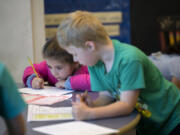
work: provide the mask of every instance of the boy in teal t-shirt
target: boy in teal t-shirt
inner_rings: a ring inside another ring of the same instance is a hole
[[[73,108],[73,114],[76,120],[93,119],[119,116],[122,115],[127,115],[133,111],[137,102],[146,107],[150,111],[151,115],[150,117],[142,117],[137,127],[138,134],[143,135],[170,135],[168,134],[178,135],[180,131],[180,92],[177,87],[170,82],[164,79],[159,71],[152,63],[145,54],[135,47],[120,42],[116,40],[111,40],[101,23],[98,19],[88,12],[77,11],[68,15],[60,24],[57,35],[61,46],[74,56],[74,60],[79,62],[81,64],[89,66],[90,77],[91,81],[91,87],[93,91],[100,91],[107,90],[117,101],[104,106],[96,107],[91,107],[83,100],[85,95],[79,95],[78,97],[80,102],[72,102]],[[93,105],[98,102],[92,102],[91,105]]]
[[[115,53],[115,61],[110,71],[111,72],[106,73],[103,62],[99,61],[95,66],[89,67],[89,71],[91,76],[91,86],[92,90],[96,91],[101,90],[108,89],[111,94],[116,98],[115,94],[128,90],[132,90],[141,89],[138,100],[141,104],[146,105],[151,113],[151,117],[149,118],[142,117],[137,129],[143,133],[150,134],[159,133],[166,134],[170,132],[180,121],[180,91],[173,84],[168,81],[164,79],[159,71],[147,58],[143,53],[136,48],[119,42],[117,40],[113,40],[113,42]],[[166,126],[164,127],[164,121],[166,121]],[[151,132],[148,130],[151,126]],[[120,86],[118,85],[122,82]]]
[[[0,116],[2,116],[4,118],[8,128],[10,134],[16,134],[21,135],[25,134],[25,122],[22,113],[25,109],[26,105],[24,101],[17,90],[17,87],[14,81],[8,71],[4,64],[0,63]]]

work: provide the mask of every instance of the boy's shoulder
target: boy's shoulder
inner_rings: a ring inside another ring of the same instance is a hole
[[[143,52],[133,45],[125,43],[120,42],[117,40],[113,40],[113,42],[115,53],[115,57],[119,59],[128,60],[126,61],[140,60],[145,58],[146,57],[147,57]]]

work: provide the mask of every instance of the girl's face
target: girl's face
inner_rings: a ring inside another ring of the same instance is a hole
[[[75,64],[63,63],[62,63],[59,61],[51,59],[46,59],[48,67],[55,78],[60,81],[61,80],[65,80],[71,75],[72,75],[75,68]]]

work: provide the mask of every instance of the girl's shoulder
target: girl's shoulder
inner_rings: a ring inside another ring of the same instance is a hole
[[[47,64],[46,60],[44,60],[40,62],[40,64],[44,65],[48,65]]]
[[[80,67],[75,71],[75,74],[89,74],[88,69],[88,67],[83,65],[78,66]]]
[[[49,72],[49,69],[46,61],[44,61],[46,60],[42,61],[40,63],[33,65],[36,67],[34,68],[38,68],[36,69],[41,73],[46,74],[44,73]]]
[[[39,64],[35,64],[39,67],[43,67],[42,68],[48,67],[46,60],[45,60],[43,62],[42,60]]]

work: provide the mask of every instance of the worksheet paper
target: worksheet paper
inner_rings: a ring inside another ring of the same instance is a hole
[[[60,89],[60,88],[55,87],[45,86],[44,89],[39,89],[25,88],[21,88],[18,90],[22,93],[32,94],[37,95],[52,96],[58,96],[66,94],[73,92],[73,90]]]
[[[25,94],[21,94],[26,103],[29,104],[44,105],[51,105],[58,102],[62,102],[63,101],[71,98],[72,96],[72,94],[57,96],[47,96],[37,95]]]
[[[32,105],[28,105],[28,114],[27,121],[41,121],[58,120],[71,120],[73,119],[72,112],[72,107],[59,107],[57,108],[44,106]]]
[[[108,128],[94,124],[86,122],[80,121],[74,121],[72,122],[68,122],[60,124],[56,124],[52,125],[39,127],[33,128],[33,130],[43,133],[51,135],[100,135],[105,134],[116,133],[119,131],[114,129]]]

